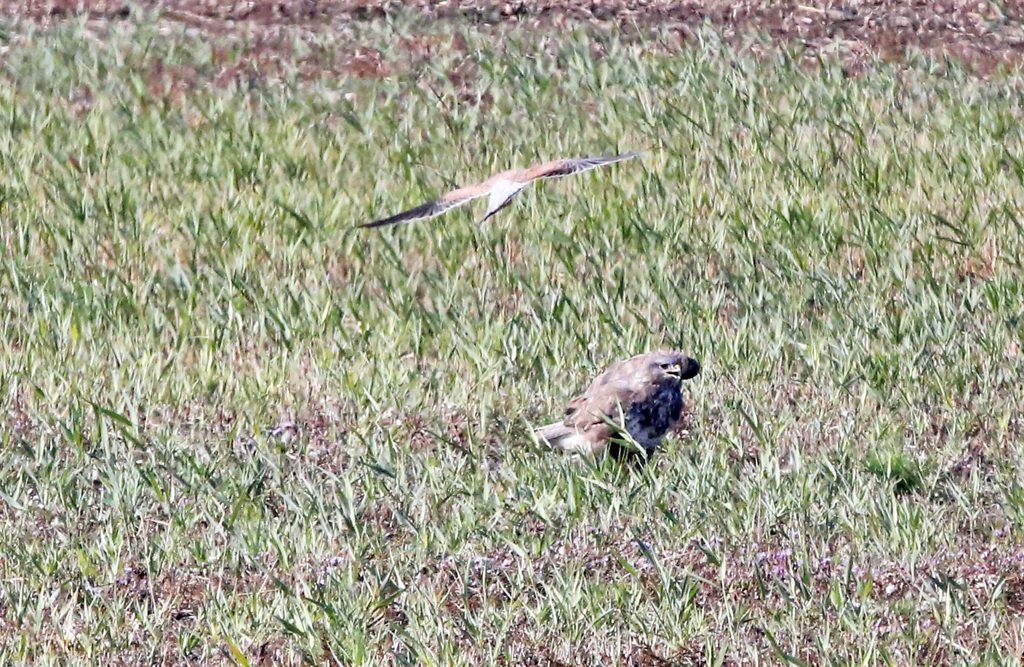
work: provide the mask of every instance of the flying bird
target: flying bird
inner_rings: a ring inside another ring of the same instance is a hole
[[[488,209],[481,222],[485,221],[509,204],[516,195],[528,184],[539,179],[555,178],[579,173],[602,166],[638,157],[641,152],[631,152],[615,156],[574,158],[557,160],[522,169],[504,171],[480,183],[463,187],[447,193],[436,199],[395,215],[357,225],[365,228],[382,227],[416,220],[433,218],[474,199],[488,196]]]
[[[625,433],[642,448],[645,458],[649,458],[668,432],[678,424],[683,412],[682,380],[693,378],[702,371],[699,362],[679,352],[659,350],[614,363],[595,379],[585,393],[571,401],[566,408],[564,419],[535,430],[535,435],[554,448],[567,453],[598,455],[606,451],[617,457],[630,450],[622,445]]]

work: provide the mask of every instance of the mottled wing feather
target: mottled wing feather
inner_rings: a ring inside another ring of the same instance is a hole
[[[578,412],[579,408],[586,403],[588,396],[585,394],[576,397],[569,402],[563,414],[566,416],[566,425],[570,423],[568,418]]]
[[[625,414],[636,401],[642,401],[646,398],[645,393],[649,387],[640,382],[637,376],[642,370],[647,362],[646,355],[639,355],[613,363],[595,379],[585,393],[570,402],[566,410],[565,425],[574,427],[581,431],[589,429],[604,429],[603,438],[614,435],[606,420],[618,421],[620,417],[620,409]]]
[[[604,442],[619,435],[618,430],[613,424],[621,423],[622,416],[627,412],[635,398],[630,390],[618,391],[609,391],[607,386],[605,391],[580,397],[581,400],[573,414],[565,419],[564,424],[582,435],[593,444]],[[613,389],[623,389],[617,384]]]
[[[634,403],[644,398],[638,394],[633,376],[634,366],[628,361],[615,363],[597,378],[583,395],[572,400],[566,408],[565,425],[584,431],[597,427],[609,429],[607,419],[618,421],[621,413],[627,412]]]

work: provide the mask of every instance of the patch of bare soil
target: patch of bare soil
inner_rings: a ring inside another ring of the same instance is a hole
[[[687,0],[680,2],[661,0],[447,0],[443,2],[378,0],[145,0],[133,6],[161,12],[165,19],[221,32],[244,24],[249,28],[288,25],[327,29],[343,27],[354,22],[404,13],[417,13],[429,20],[459,19],[487,23],[515,21],[558,26],[570,22],[586,22],[612,27],[666,28],[678,36],[682,46],[697,27],[711,26],[733,41],[752,32],[768,35],[777,42],[802,44],[810,55],[837,56],[856,72],[872,54],[889,59],[901,58],[911,48],[964,61],[984,75],[1001,64],[1018,65],[1024,60],[1024,0],[1001,2],[970,0],[822,0],[767,2],[760,0]],[[130,17],[133,5],[126,0],[0,0],[0,14],[48,22],[84,15],[96,19],[118,20]]]

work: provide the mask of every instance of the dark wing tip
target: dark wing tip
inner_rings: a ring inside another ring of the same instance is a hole
[[[553,167],[539,177],[543,178],[551,178],[570,175],[605,165],[612,164],[641,156],[647,151],[631,151],[624,154],[589,157],[568,158],[555,163]]]
[[[439,202],[434,201],[426,203],[409,210],[384,218],[364,223],[359,223],[356,227],[363,228],[374,228],[388,226],[419,219],[428,218],[444,211],[445,207],[441,206]]]
[[[643,156],[648,151],[642,150],[637,150],[618,154],[594,156],[592,157],[583,157],[573,158],[572,161],[581,162],[593,162],[599,164],[604,164],[616,162]]]
[[[636,151],[631,151],[617,155],[604,158],[611,162],[615,162],[622,161],[629,159],[637,158],[642,156],[648,151],[641,150]]]

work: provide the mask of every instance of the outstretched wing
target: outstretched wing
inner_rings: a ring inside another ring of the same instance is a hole
[[[632,152],[616,156],[607,156],[572,158],[554,161],[532,167],[525,171],[526,180],[531,180],[560,177],[580,173],[602,166],[631,159],[640,156],[642,152]]]
[[[483,184],[471,185],[448,193],[437,200],[425,203],[416,207],[388,217],[373,221],[359,224],[358,226],[364,228],[382,227],[417,220],[433,218],[474,199],[487,195],[491,190]]]

